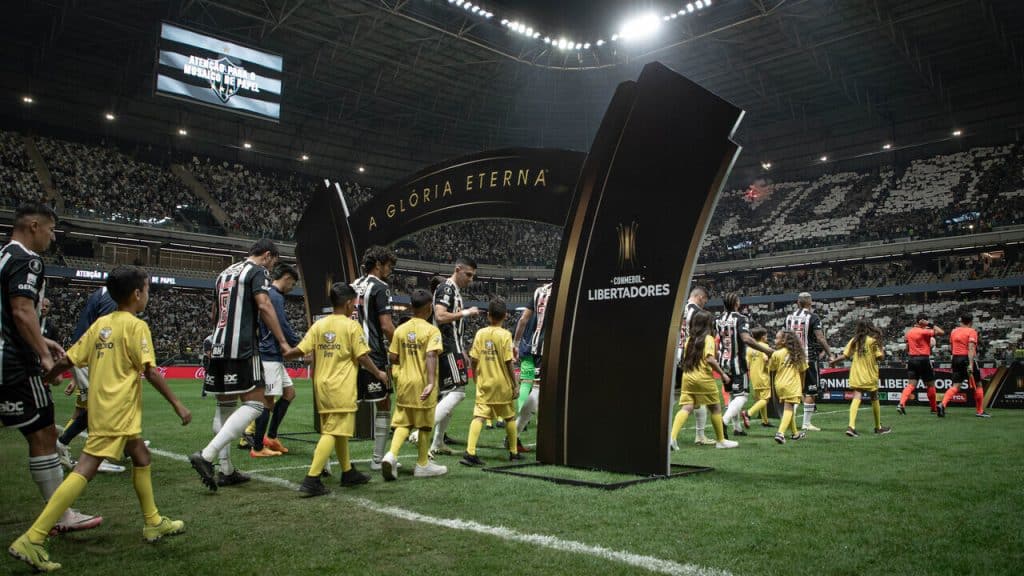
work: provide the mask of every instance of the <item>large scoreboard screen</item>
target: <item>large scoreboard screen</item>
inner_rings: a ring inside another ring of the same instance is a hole
[[[164,22],[161,26],[155,90],[158,95],[191,101],[229,111],[279,122],[282,97],[283,60],[281,56],[245,46]]]

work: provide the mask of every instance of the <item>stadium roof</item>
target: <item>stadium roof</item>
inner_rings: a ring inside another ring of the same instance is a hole
[[[492,0],[483,7],[496,15],[485,19],[444,0],[100,0],[26,0],[8,3],[0,27],[1,93],[9,99],[2,109],[8,124],[43,125],[310,172],[340,179],[357,177],[356,166],[368,166],[364,180],[383,185],[443,158],[485,149],[519,145],[587,150],[616,84],[635,77],[644,63],[658,59],[748,111],[737,138],[745,148],[736,172],[754,174],[765,160],[780,168],[807,166],[824,153],[834,160],[881,152],[884,142],[900,147],[949,138],[954,127],[973,137],[1007,141],[1024,125],[1024,3],[1017,0],[717,0],[702,10],[666,21],[654,37],[634,44],[609,40],[622,18],[647,10],[666,15],[686,7],[683,1]],[[158,25],[163,19],[284,54],[285,76],[281,124],[245,118],[152,96]],[[526,21],[550,34],[606,43],[583,50],[561,50],[501,25],[503,19]],[[34,96],[31,107],[20,104],[24,93]],[[115,123],[101,116],[116,109]],[[242,141],[252,141],[253,150],[242,150]]]

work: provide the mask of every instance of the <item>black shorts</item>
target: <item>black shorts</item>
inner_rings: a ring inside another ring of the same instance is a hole
[[[748,375],[744,373],[745,374],[730,374],[730,386],[729,391],[731,395],[748,395],[750,390]]]
[[[819,366],[817,361],[808,361],[808,368],[806,371],[803,386],[803,392],[804,396],[818,396],[820,389],[820,383]]]
[[[360,402],[378,402],[387,398],[392,390],[389,380],[382,382],[377,379],[369,372],[361,368],[358,370],[357,383],[357,400]],[[380,368],[386,372],[387,368]]]
[[[968,381],[969,373],[973,375],[975,384],[980,384],[981,380],[980,370],[976,364],[969,370],[969,360],[968,356],[958,356],[952,356],[952,381],[956,384],[962,383]]]
[[[935,378],[934,372],[930,361],[930,357],[926,356],[910,356],[907,364],[908,378],[911,380],[920,380],[926,382],[934,382]]]
[[[468,374],[466,369],[464,357],[460,354],[454,353],[442,353],[439,358],[439,372],[440,384],[439,391],[446,392],[461,386],[465,386],[468,382]]]
[[[0,422],[4,427],[18,428],[25,436],[54,424],[54,407],[49,386],[42,383],[41,375],[25,377],[23,371],[20,375],[8,377],[5,373],[5,382],[0,383]]]
[[[248,358],[242,359],[212,358],[206,373],[203,388],[207,393],[222,395],[238,395],[247,393],[257,388],[265,388],[262,363],[258,354]]]

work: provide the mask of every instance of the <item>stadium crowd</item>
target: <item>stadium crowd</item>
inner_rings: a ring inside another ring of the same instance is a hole
[[[37,199],[43,197],[43,192],[28,155],[24,148],[21,136],[15,132],[0,131],[0,184],[4,189],[4,193],[0,198],[0,206],[15,207],[24,201]]]

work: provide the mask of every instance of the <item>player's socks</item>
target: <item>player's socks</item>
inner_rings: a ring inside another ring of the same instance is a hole
[[[703,439],[705,436],[705,432],[707,421],[707,408],[703,406],[694,409],[696,429],[695,439]]]
[[[271,438],[277,439],[279,427],[287,412],[290,405],[290,401],[280,397],[275,404],[269,426],[267,436]]]
[[[806,428],[812,424],[811,420],[814,413],[816,409],[816,405],[812,403],[811,404],[805,403],[803,405],[803,420],[802,427]]]
[[[738,395],[732,397],[728,404],[724,415],[722,419],[725,424],[734,424],[734,429],[738,429],[735,425],[745,404],[746,399],[746,395]],[[740,421],[740,428],[742,425]]]
[[[237,400],[233,399],[232,400],[218,401],[213,421],[213,431],[215,435],[219,433],[222,427],[222,424],[228,420],[237,408],[238,404]],[[220,472],[226,475],[230,475],[235,470],[230,459],[230,447],[226,446],[217,452],[220,466]]]
[[[60,442],[65,445],[70,445],[71,441],[88,428],[88,410],[83,410],[79,415],[69,421],[59,439]]]
[[[390,427],[391,415],[389,410],[376,410],[374,418],[374,445],[372,458],[374,462],[380,462],[386,450],[388,438],[388,434]]]
[[[533,415],[536,411],[538,405],[539,395],[539,389],[530,392],[526,401],[520,410],[517,419],[517,436],[522,434],[525,428],[531,420]]]
[[[214,458],[218,456],[222,448],[226,447],[241,435],[249,424],[253,422],[264,410],[264,405],[258,401],[246,401],[223,423],[220,430],[206,447],[202,451],[202,458],[208,462],[213,462]]]
[[[427,430],[420,430],[418,437],[418,457],[417,464],[420,466],[427,466],[429,463],[429,453],[431,445],[431,431]]]
[[[932,412],[937,411],[936,394],[936,389],[934,385],[928,387],[927,392],[927,396]]]
[[[877,397],[871,401],[872,407],[872,411],[876,430],[881,429],[881,410],[880,401]]]
[[[859,409],[861,402],[860,392],[854,392],[855,396],[851,401],[849,409],[849,422],[848,426],[852,429],[856,429],[856,425],[857,413]]]
[[[974,390],[974,394],[976,407],[976,413],[980,414],[984,412],[984,390],[980,384],[975,386]]]
[[[723,419],[720,412],[709,414],[712,424],[717,442],[722,442],[725,440]]]
[[[906,406],[907,402],[911,399],[916,388],[916,386],[912,385],[908,385],[903,390],[899,404],[901,406]]]
[[[760,413],[762,417],[762,422],[767,422],[767,412],[761,413],[766,408],[767,404],[767,400],[759,399],[748,409],[748,413],[750,416],[757,417]]]
[[[151,476],[151,466],[133,466],[132,471],[132,475],[133,485],[139,501],[144,520],[146,526],[155,526],[160,524],[161,520],[155,501]]]
[[[44,500],[48,501],[56,491],[61,484],[64,477],[60,462],[58,455],[55,453],[50,455],[30,457],[28,458],[30,474],[33,480],[36,484]]]
[[[85,490],[88,480],[82,475],[72,471],[50,497],[44,509],[26,533],[30,541],[35,544],[43,544],[52,529],[63,514]]]
[[[942,400],[942,406],[947,407],[953,399],[958,389],[956,386],[951,386],[944,394]]]
[[[469,432],[469,437],[467,441],[467,453],[476,456],[476,449],[483,426],[483,422],[477,418],[473,418],[470,425]]]
[[[352,463],[351,465],[348,437],[335,437],[335,447],[336,455],[338,459],[343,473],[348,472],[352,469]]]
[[[410,429],[407,427],[398,427],[394,429],[390,450],[391,453],[397,458],[402,445],[408,438],[410,434]]]
[[[787,406],[784,411],[783,415],[778,432],[780,434],[784,434],[794,423],[794,410]],[[795,431],[795,425],[794,428]]]
[[[532,381],[523,381],[520,385],[520,391],[519,396],[517,400],[517,414],[520,413],[530,394],[532,389],[533,383]]]
[[[678,437],[679,432],[680,432],[689,416],[687,411],[680,409],[676,414],[673,423],[671,433],[670,441],[675,441]]]
[[[517,446],[517,442],[518,438],[517,431],[515,424],[515,419],[511,419],[506,422],[505,430],[508,442],[509,452],[513,454],[518,453]]]
[[[319,478],[321,473],[329,459],[332,451],[335,447],[335,437],[326,434],[322,434],[316,446],[311,464],[307,476]]]
[[[253,435],[252,450],[259,452],[263,450],[264,446],[264,439],[269,422],[271,414],[269,410],[264,410],[245,431]],[[250,427],[253,431],[249,432]]]
[[[456,406],[464,397],[464,392],[452,391],[445,395],[438,403],[435,409],[435,419],[434,438],[432,447],[436,452],[442,448],[444,436],[446,432],[451,419],[452,414]]]

